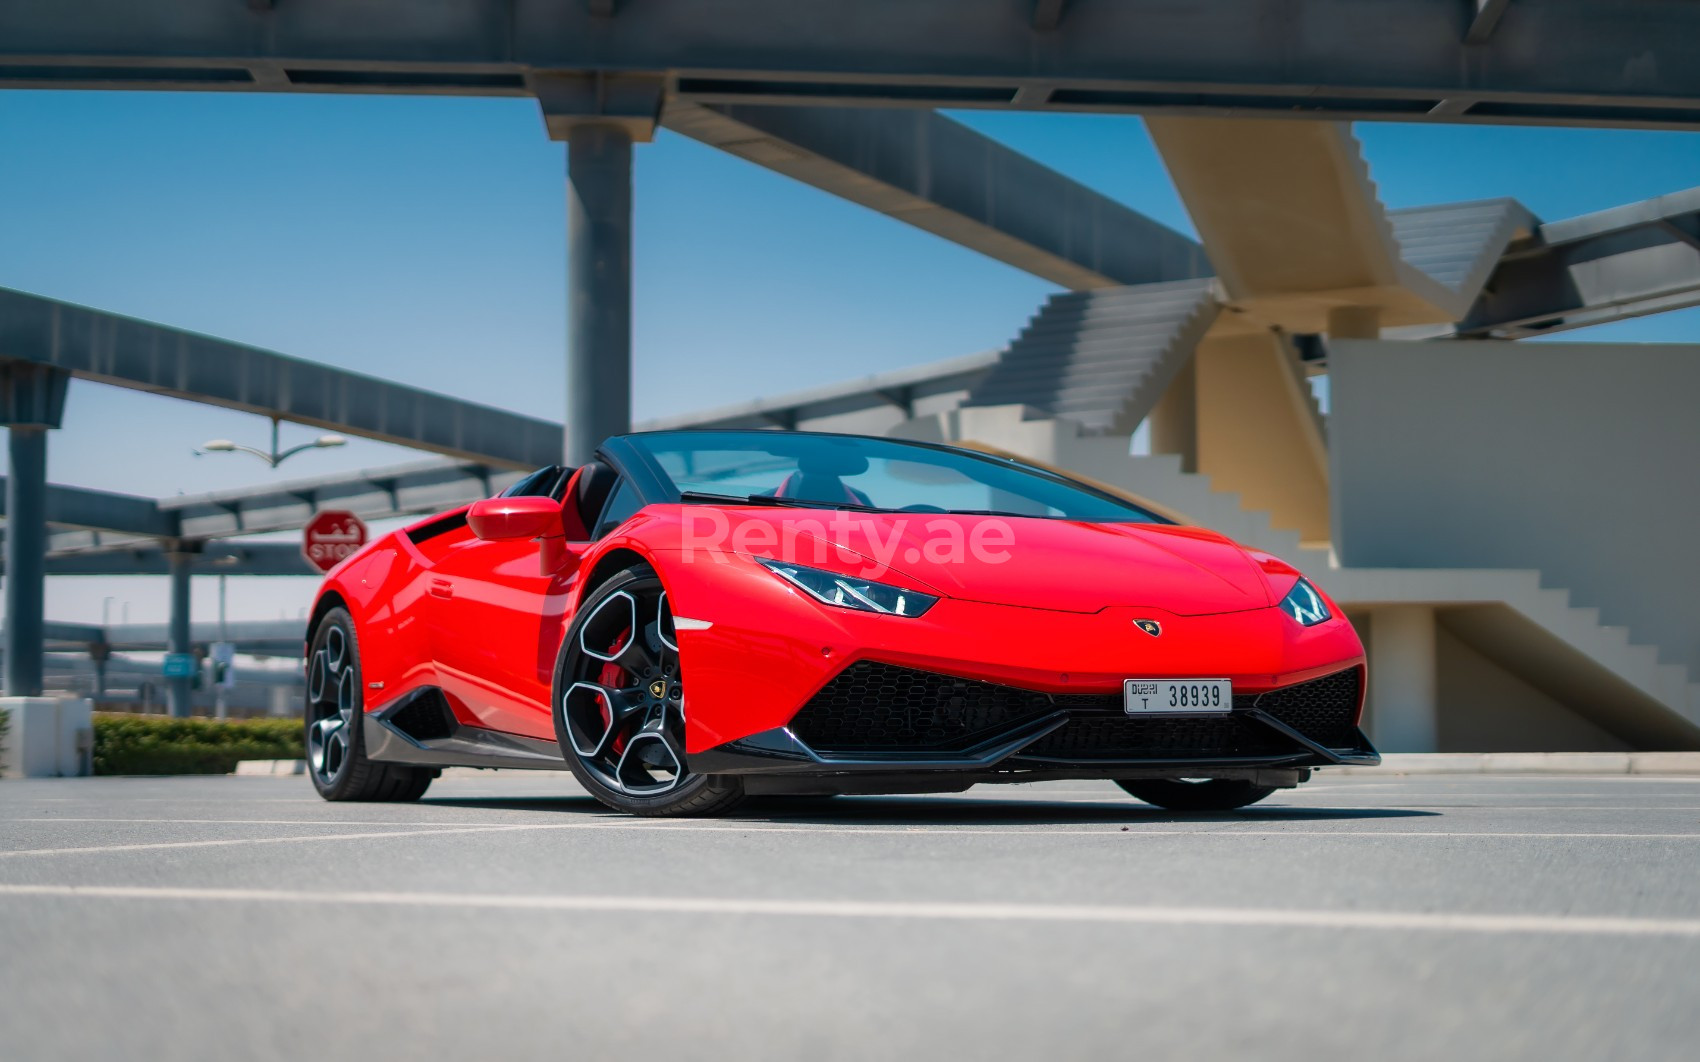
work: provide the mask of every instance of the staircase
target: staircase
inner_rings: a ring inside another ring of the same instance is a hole
[[[1212,283],[1206,279],[1064,293],[1053,297],[1037,312],[986,377],[970,393],[965,405],[993,407],[1022,404],[1050,415],[1068,417],[1089,432],[1128,435],[1150,411],[1216,316],[1218,307],[1211,295]]]
[[[1387,215],[1403,261],[1441,285],[1450,296],[1447,307],[1457,319],[1465,316],[1512,240],[1532,231],[1539,224],[1532,214],[1514,199],[1500,198],[1389,211]]]
[[[902,437],[970,445],[1005,452],[1135,498],[1167,516],[1221,532],[1242,545],[1277,556],[1303,571],[1345,607],[1421,603],[1447,609],[1447,626],[1479,648],[1488,649],[1514,673],[1585,714],[1592,705],[1611,705],[1611,729],[1654,747],[1700,747],[1700,687],[1681,664],[1660,663],[1657,647],[1634,642],[1627,627],[1602,625],[1598,608],[1572,607],[1568,590],[1542,587],[1540,571],[1505,569],[1349,569],[1336,566],[1331,551],[1303,546],[1295,532],[1272,527],[1267,513],[1243,508],[1237,494],[1212,490],[1208,477],[1182,472],[1178,456],[1130,457],[1128,435],[1093,434],[1065,418],[1037,418],[1019,406],[966,408],[909,421],[891,433]]]

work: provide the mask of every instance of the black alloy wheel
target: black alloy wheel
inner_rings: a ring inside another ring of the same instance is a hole
[[[352,619],[346,609],[334,608],[327,613],[313,633],[308,657],[305,714],[305,738],[309,777],[323,799],[337,801],[413,801],[421,797],[438,773],[436,769],[373,762],[365,757],[362,725],[364,703],[357,637]]]
[[[744,799],[743,787],[737,779],[691,774],[684,746],[686,699],[678,648],[666,591],[652,568],[638,564],[615,574],[588,595],[564,642],[557,671],[555,725],[562,752],[578,781],[604,805],[630,814],[652,816],[713,815],[729,811]]]

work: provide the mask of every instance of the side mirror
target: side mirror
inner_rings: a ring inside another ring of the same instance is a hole
[[[480,500],[473,504],[468,513],[468,524],[473,534],[481,540],[492,541],[562,537],[565,533],[560,502],[542,496],[523,496]]]

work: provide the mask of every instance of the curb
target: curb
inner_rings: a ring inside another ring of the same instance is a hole
[[[274,759],[272,760],[247,760],[239,761],[233,774],[239,776],[301,775],[306,773],[306,761],[302,759]]]
[[[1376,767],[1354,766],[1324,768],[1330,775],[1353,774],[1563,774],[1622,775],[1700,775],[1700,752],[1554,752],[1550,753],[1429,753],[1385,754],[1381,765]]]

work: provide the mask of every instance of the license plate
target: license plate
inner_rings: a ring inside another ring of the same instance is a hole
[[[1124,681],[1124,711],[1131,715],[1164,714],[1225,713],[1232,710],[1231,681],[1218,679],[1164,680],[1128,680]]]

